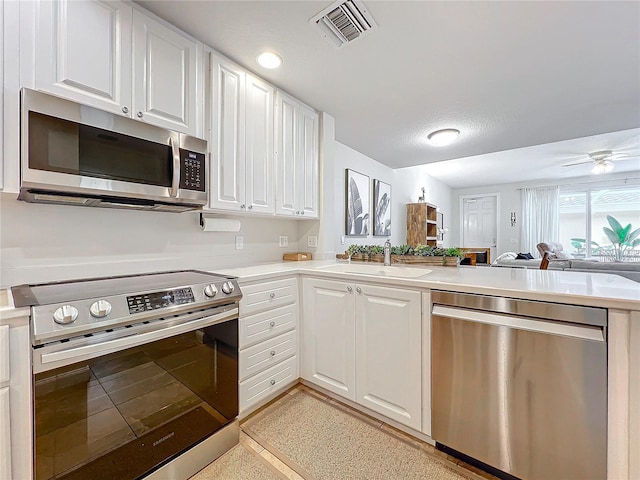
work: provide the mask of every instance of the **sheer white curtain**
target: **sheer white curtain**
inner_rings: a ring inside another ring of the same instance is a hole
[[[559,237],[559,186],[553,186],[551,187],[523,188],[521,193],[522,201],[521,242],[522,253],[530,253],[535,256],[540,257],[535,245],[542,242],[557,242]]]

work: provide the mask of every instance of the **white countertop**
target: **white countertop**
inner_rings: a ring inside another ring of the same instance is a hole
[[[0,290],[0,325],[11,324],[17,326],[23,323],[28,323],[30,313],[30,309],[28,307],[18,308],[15,307],[10,290]]]
[[[294,262],[280,262],[241,268],[221,270],[215,272],[238,277],[241,283],[266,280],[294,274],[301,274],[333,278],[337,280],[384,284],[417,288],[423,288],[509,297],[552,302],[640,311],[640,283],[615,275],[595,273],[543,270],[458,266],[460,267],[406,266],[408,268],[419,268],[432,271],[423,276],[415,278],[384,277],[332,271],[325,267],[339,263],[333,260],[320,261]],[[359,264],[368,262],[353,262]]]

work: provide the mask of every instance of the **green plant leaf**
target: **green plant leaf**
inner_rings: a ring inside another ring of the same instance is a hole
[[[618,220],[613,217],[614,216],[608,215],[607,214],[606,218],[613,231],[617,233],[621,230],[622,230],[622,227]]]
[[[640,228],[639,228],[628,234],[627,240],[628,242],[632,242],[637,237],[640,235]]]
[[[605,227],[603,227],[603,231],[614,245],[619,244],[619,239],[617,233],[612,230],[612,229]]]
[[[621,230],[617,232],[619,239],[620,243],[624,243],[627,241],[627,237],[631,229],[631,224],[629,224],[626,226]]]
[[[631,245],[633,247],[631,248],[635,248],[639,246],[640,246],[640,239],[637,239],[633,241]]]

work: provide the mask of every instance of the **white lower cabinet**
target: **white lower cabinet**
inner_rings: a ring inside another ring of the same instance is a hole
[[[0,479],[8,479],[12,478],[11,459],[11,447],[10,424],[10,410],[9,387],[0,388]]]
[[[13,325],[0,325],[0,480],[32,478],[32,419],[30,341],[30,333],[27,319],[19,319]]]
[[[304,379],[416,430],[420,430],[422,422],[422,378],[421,293],[417,291],[363,284],[354,284],[330,280],[308,278],[303,280],[303,322],[301,344],[301,374]]]
[[[286,278],[278,280],[242,285],[243,297],[240,303],[239,338],[239,392],[240,416],[241,418],[271,399],[297,381],[299,377],[298,358],[298,295],[297,278]]]

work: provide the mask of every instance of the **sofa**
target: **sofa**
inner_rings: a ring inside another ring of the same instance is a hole
[[[564,252],[561,243],[541,243],[537,245],[537,249],[541,256],[546,252],[550,252],[548,270],[557,270],[581,272],[594,273],[605,273],[618,275],[640,283],[640,262],[613,262],[601,261],[598,259],[575,259],[571,258]],[[535,269],[539,269],[542,258],[528,259],[516,259],[517,252],[506,252],[495,259],[490,266],[495,267],[524,268]]]

